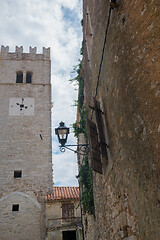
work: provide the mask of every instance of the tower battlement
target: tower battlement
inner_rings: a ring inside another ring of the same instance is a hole
[[[43,47],[43,53],[41,54],[37,54],[37,49],[36,47],[32,48],[30,45],[29,49],[29,53],[23,53],[23,46],[20,47],[16,46],[15,51],[16,52],[9,52],[9,46],[4,47],[2,44],[0,54],[0,59],[7,60],[50,60],[50,48],[47,48]]]

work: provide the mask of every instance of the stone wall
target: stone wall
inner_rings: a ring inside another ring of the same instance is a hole
[[[40,228],[41,222],[43,218],[42,209],[41,205],[33,198],[28,195],[21,192],[14,192],[0,199],[0,207],[1,211],[0,224],[0,239],[23,239],[27,240],[34,239],[41,239],[42,237],[42,229]],[[21,206],[18,212],[12,212],[12,203],[17,203]]]
[[[16,75],[17,71],[22,71],[23,73],[23,82],[25,85],[26,72],[29,71],[32,73],[32,85],[35,84],[50,84],[50,74],[51,76],[50,67],[50,49],[43,48],[43,54],[36,54],[36,48],[31,48],[30,46],[30,50],[29,53],[23,53],[23,47],[18,48],[17,46],[15,52],[9,52],[9,47],[5,47],[3,46],[1,47],[0,58],[0,83],[7,84],[12,84],[16,83]]]
[[[117,1],[117,7],[111,10],[111,14],[99,80],[98,79],[106,28],[109,14],[109,1],[99,0],[92,1],[83,0],[84,55],[85,99],[86,105],[93,106],[93,96],[98,100],[104,113],[103,118],[106,142],[109,146],[108,150],[108,163],[103,163],[103,175],[94,172],[93,178],[94,190],[95,212],[95,219],[89,224],[96,226],[93,230],[95,234],[94,239],[118,240],[122,239],[129,240],[158,240],[160,236],[158,229],[160,228],[160,215],[159,208],[160,204],[159,187],[159,174],[160,166],[159,162],[160,150],[160,121],[159,103],[160,101],[159,72],[160,66],[160,51],[159,38],[160,24],[159,20],[160,8],[159,1],[131,1],[121,0]],[[88,114],[89,118],[95,121],[95,113],[88,107]],[[91,232],[86,233],[86,239],[93,239]]]
[[[13,191],[20,190],[30,192],[34,195],[43,196],[52,189],[52,176],[51,171],[52,167],[51,156],[51,123],[50,112],[51,108],[50,97],[50,85],[40,85],[36,86],[31,84],[27,85],[17,85],[19,86],[13,85],[1,85],[1,91],[0,98],[1,104],[0,108],[1,116],[1,125],[0,132],[2,137],[1,144],[1,170],[2,172],[0,176],[0,195],[2,196]],[[35,98],[34,116],[9,116],[9,99],[14,97],[17,98],[26,97]],[[14,170],[22,170],[22,179],[14,178]]]
[[[0,210],[0,239],[4,240],[13,239],[33,240],[37,239],[45,239],[45,195],[52,191],[52,163],[51,140],[51,96],[50,73],[50,66],[49,51],[44,49],[42,55],[36,54],[36,49],[30,49],[30,54],[23,53],[23,48],[16,47],[15,53],[9,53],[8,47],[2,47],[0,55],[0,133],[1,137],[0,146]],[[23,71],[23,83],[16,83],[16,77],[17,71]],[[26,83],[25,79],[27,71],[32,72],[32,83]],[[12,207],[15,203],[19,205],[19,211],[13,211]],[[21,177],[17,179],[14,175],[16,171],[21,171]]]
[[[79,204],[79,200],[72,200],[68,201],[64,200],[50,200],[52,201],[47,201],[46,206],[46,208],[47,220],[52,219],[62,218],[62,203],[73,203],[74,205],[74,213],[75,217],[79,217],[81,216]]]

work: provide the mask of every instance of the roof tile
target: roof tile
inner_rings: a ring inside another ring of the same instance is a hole
[[[65,199],[63,200],[72,199],[79,199],[79,187],[53,187],[53,193],[49,194],[45,197],[46,201],[57,200],[61,200]]]

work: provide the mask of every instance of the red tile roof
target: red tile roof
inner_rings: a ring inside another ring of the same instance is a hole
[[[53,193],[49,194],[45,197],[46,201],[57,200],[61,200],[65,199],[63,200],[72,199],[79,199],[79,187],[53,187]]]

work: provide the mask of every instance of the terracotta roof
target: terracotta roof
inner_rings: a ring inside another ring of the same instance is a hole
[[[53,187],[53,193],[49,194],[45,197],[46,201],[57,200],[61,200],[65,199],[63,200],[72,199],[79,199],[79,187]]]

